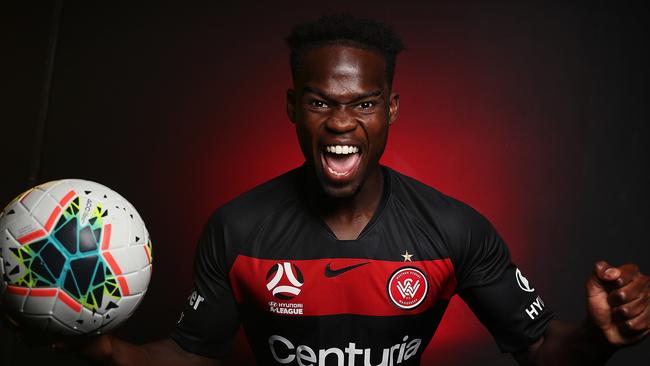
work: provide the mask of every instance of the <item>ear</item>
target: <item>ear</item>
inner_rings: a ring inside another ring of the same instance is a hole
[[[288,89],[286,93],[286,109],[287,115],[290,121],[295,124],[296,121],[295,116],[295,93],[293,89]]]
[[[392,92],[390,96],[389,107],[389,125],[393,124],[396,120],[398,116],[399,106],[399,94],[396,92]]]

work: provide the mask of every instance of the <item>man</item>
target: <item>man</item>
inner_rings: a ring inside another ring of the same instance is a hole
[[[379,164],[391,125],[398,117],[399,95],[391,89],[396,55],[404,48],[397,36],[383,24],[341,16],[330,16],[296,27],[289,38],[294,86],[287,93],[287,114],[294,124],[305,161],[304,165],[256,188],[218,209],[205,227],[195,260],[195,286],[172,338],[138,347],[104,335],[85,349],[91,357],[119,365],[148,364],[217,364],[226,353],[234,332],[242,322],[259,365],[417,365],[453,294],[459,294],[488,328],[504,352],[510,352],[522,364],[592,365],[604,363],[617,348],[636,343],[650,333],[650,279],[631,264],[615,268],[604,262],[597,263],[587,283],[588,320],[575,326],[557,322],[520,270],[511,263],[507,248],[488,221],[468,206]]]

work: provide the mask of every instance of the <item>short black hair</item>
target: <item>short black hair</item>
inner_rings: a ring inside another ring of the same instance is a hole
[[[334,14],[323,16],[316,20],[296,25],[285,40],[290,49],[290,64],[293,77],[296,78],[301,65],[302,54],[306,51],[315,48],[335,44],[342,44],[371,50],[379,53],[384,57],[386,64],[386,74],[389,86],[392,84],[397,54],[405,49],[401,38],[386,24],[375,20],[358,18],[347,14]]]

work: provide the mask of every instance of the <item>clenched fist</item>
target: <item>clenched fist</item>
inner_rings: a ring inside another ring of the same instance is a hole
[[[650,277],[642,274],[637,266],[633,264],[626,264],[619,267],[614,267],[604,261],[595,263],[593,275],[586,282],[587,298],[587,306],[588,314],[593,323],[600,329],[607,340],[614,346],[627,346],[638,342],[650,333]]]

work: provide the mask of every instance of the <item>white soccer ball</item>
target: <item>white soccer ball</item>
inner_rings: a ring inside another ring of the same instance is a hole
[[[84,180],[66,179],[42,184],[20,195],[0,213],[0,303],[10,319],[33,330],[62,335],[98,334],[113,328],[128,318],[138,306],[146,292],[151,274],[151,244],[148,232],[141,218],[133,206],[119,194],[100,184]]]

